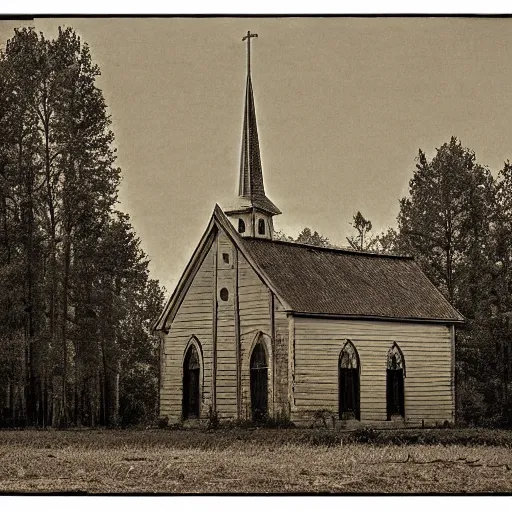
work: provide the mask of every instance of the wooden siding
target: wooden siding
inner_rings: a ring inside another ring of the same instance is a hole
[[[295,317],[293,323],[295,338],[295,354],[293,392],[292,419],[311,417],[314,410],[329,409],[338,417],[338,357],[347,339],[351,340],[358,352],[361,366],[360,376],[361,422],[386,421],[386,369],[387,353],[395,341],[403,352],[406,367],[405,388],[405,420],[412,422],[432,422],[453,421],[454,404],[452,390],[452,347],[450,328],[442,325],[354,320],[315,319]]]
[[[180,421],[182,412],[182,366],[185,349],[192,335],[202,344],[203,365],[201,418],[206,419],[209,407],[215,407],[220,419],[250,418],[250,376],[249,361],[255,338],[261,333],[269,355],[269,412],[273,414],[275,401],[279,401],[279,410],[287,409],[288,319],[277,299],[272,300],[272,294],[240,252],[236,253],[236,248],[226,234],[220,229],[211,248],[192,282],[163,342],[163,356],[160,395],[160,414],[169,417],[171,422]],[[222,288],[228,289],[228,301],[222,300],[220,296]],[[229,262],[225,261],[224,253],[228,255]],[[278,383],[275,395],[274,380]],[[272,301],[276,310],[272,312]],[[235,289],[238,284],[238,295]],[[236,309],[238,303],[238,316]]]
[[[275,413],[284,416],[289,417],[290,411],[288,396],[288,374],[289,328],[289,322],[288,315],[282,309],[281,305],[276,297],[274,297],[274,349],[275,371],[274,370],[275,380],[274,387]]]
[[[235,276],[234,253],[235,249],[231,241],[224,232],[219,231],[217,241],[218,246],[217,265],[217,369],[216,382],[217,412],[220,419],[237,418],[237,375],[235,323],[235,316],[234,309],[236,305],[235,296]],[[220,291],[224,288],[228,289],[228,301],[223,301],[220,297]],[[228,254],[229,263],[224,262],[223,254]]]
[[[250,358],[252,349],[256,341],[256,337],[260,332],[264,334],[263,340],[267,345],[267,355],[273,360],[269,360],[269,412],[273,414],[274,406],[273,374],[274,370],[274,350],[272,338],[271,297],[271,292],[256,273],[240,252],[238,262],[238,289],[240,332],[240,355],[242,363],[241,374],[241,410],[242,418],[249,419],[251,414],[250,391]]]
[[[168,417],[172,423],[180,421],[182,413],[182,380],[184,351],[192,335],[198,339],[201,346],[203,358],[202,381],[202,401],[200,413],[203,417],[207,415],[209,404],[211,400],[212,362],[213,285],[214,287],[213,256],[215,248],[215,243],[206,256],[177,312],[168,332],[164,339],[160,399],[160,414]]]
[[[163,356],[160,389],[160,412],[173,422],[180,421],[182,409],[182,367],[185,349],[193,335],[200,342],[203,357],[201,417],[206,418],[214,397],[220,419],[250,418],[250,354],[258,338],[264,342],[269,359],[269,413],[274,416],[290,414],[293,421],[311,418],[317,409],[328,409],[338,416],[338,356],[346,340],[350,338],[358,351],[361,364],[361,421],[366,422],[386,421],[386,360],[388,351],[396,341],[404,355],[406,368],[405,389],[405,413],[407,422],[430,423],[454,420],[452,332],[446,325],[355,320],[342,320],[296,317],[287,312],[222,230],[221,230],[195,276],[177,312],[168,334],[163,337],[162,352]],[[226,302],[219,297],[222,288],[227,288],[229,296]],[[216,358],[212,356],[216,340]],[[216,365],[215,379],[213,373],[214,361]],[[215,381],[216,393],[211,392]]]

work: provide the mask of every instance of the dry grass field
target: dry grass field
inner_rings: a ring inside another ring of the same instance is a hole
[[[512,432],[503,432],[498,436],[484,432],[447,431],[407,433],[405,440],[395,433],[372,440],[366,434],[355,439],[349,435],[338,435],[328,431],[251,429],[210,431],[188,430],[110,431],[106,430],[54,431],[0,431],[0,492],[172,493],[469,493],[512,492]]]

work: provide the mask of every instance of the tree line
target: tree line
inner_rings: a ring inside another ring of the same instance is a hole
[[[419,150],[410,182],[408,196],[400,199],[397,225],[377,235],[372,235],[372,223],[357,211],[351,224],[355,233],[346,239],[351,249],[413,255],[418,264],[429,278],[445,296],[466,318],[466,324],[456,329],[456,415],[458,422],[466,424],[512,426],[512,164],[507,160],[494,177],[489,168],[477,162],[475,152],[465,147],[455,136],[436,150],[434,157],[430,161],[423,150]],[[317,232],[305,227],[296,239],[278,232],[278,239],[312,244],[327,247],[338,247]]]
[[[92,61],[90,50],[69,27],[50,40],[30,29],[18,29],[0,52],[0,425],[118,425],[150,420],[156,416],[158,389],[158,340],[149,327],[163,307],[163,291],[158,282],[149,276],[147,258],[126,214],[116,209],[120,175],[105,100],[95,81],[101,72]],[[345,240],[352,249],[413,255],[423,271],[468,321],[457,330],[456,350],[457,419],[463,423],[512,425],[512,165],[507,161],[496,175],[477,161],[474,153],[453,136],[430,160],[419,149],[407,196],[399,200],[398,224],[375,236],[371,222],[358,211],[350,222],[355,232]],[[336,248],[327,238],[307,227],[295,239],[278,232],[276,239]]]
[[[150,323],[163,307],[163,291],[158,282],[148,275],[148,262],[127,215],[116,209],[120,174],[113,145],[114,137],[104,98],[95,82],[101,71],[92,61],[89,48],[71,28],[61,29],[53,40],[26,28],[17,30],[0,53],[0,425],[66,426],[71,425],[113,425],[140,421],[155,416],[157,404],[158,358],[157,339],[150,331]]]

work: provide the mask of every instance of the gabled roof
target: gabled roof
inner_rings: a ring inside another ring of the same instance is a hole
[[[247,250],[256,264],[273,284],[279,296],[287,302],[292,311],[300,314],[345,317],[367,317],[392,319],[460,322],[464,319],[426,277],[411,257],[385,255],[338,249],[322,248],[308,245],[252,238],[244,238],[241,242]]]
[[[262,280],[277,297],[286,311],[307,316],[329,316],[343,318],[359,318],[450,323],[463,322],[463,318],[426,277],[411,257],[405,257],[317,247],[308,245],[252,238],[244,238],[239,235],[217,204],[202,238],[164,310],[153,326],[155,330],[164,330],[173,319],[194,277],[212,245],[217,230],[222,229],[228,236]]]
[[[174,291],[161,314],[152,326],[153,330],[165,330],[167,325],[172,321],[196,274],[210,249],[216,234],[219,229],[223,230],[264,282],[274,294],[278,295],[276,289],[267,277],[264,270],[260,269],[246,249],[241,243],[242,238],[234,228],[229,220],[223,212],[219,205],[216,205],[214,211],[206,229],[199,243],[185,269]],[[286,309],[290,309],[285,300],[280,300]]]

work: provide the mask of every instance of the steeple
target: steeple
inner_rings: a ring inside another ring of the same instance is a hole
[[[282,213],[265,194],[261,161],[256,115],[251,75],[251,38],[259,37],[249,31],[242,41],[247,41],[247,72],[243,124],[240,168],[238,200],[237,205],[225,212],[234,221],[238,220],[237,228],[242,235],[271,238],[273,229],[272,216]],[[245,225],[246,229],[242,230]]]

